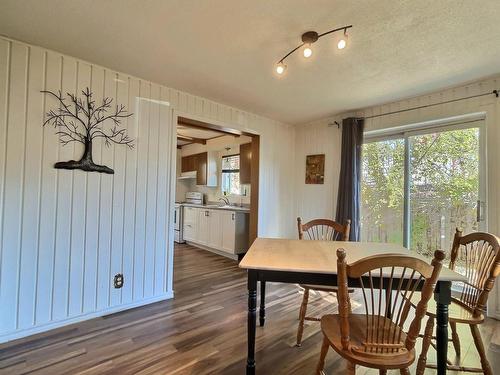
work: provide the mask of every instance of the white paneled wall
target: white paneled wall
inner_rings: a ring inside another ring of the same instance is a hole
[[[289,183],[293,178],[293,160],[283,155],[294,147],[294,128],[277,122],[41,48],[0,37],[0,342],[76,321],[172,297],[173,229],[171,223],[175,186],[175,128],[172,122],[172,109],[208,120],[218,121],[234,128],[256,132],[261,135],[261,147],[259,236],[288,236],[293,229],[293,204],[283,205],[284,200],[292,200]],[[61,147],[52,127],[42,128],[45,112],[56,105],[54,100],[41,94],[42,89],[74,92],[90,86],[98,99],[108,96],[125,105],[134,115],[123,123],[136,142],[133,150],[120,145],[108,148],[96,141],[94,148],[94,160],[115,169],[115,175],[53,169],[54,162],[80,158],[82,151],[80,144]],[[125,275],[123,289],[113,289],[112,276],[120,272]]]
[[[295,185],[297,196],[301,198],[297,200],[297,213],[306,221],[316,218],[333,218],[335,215],[337,199],[337,186],[340,169],[339,163],[341,151],[341,130],[332,122],[320,121],[303,126],[297,126],[296,135],[296,166]],[[325,154],[325,167],[324,184],[305,184],[306,155]]]
[[[364,117],[437,103],[493,91],[500,88],[500,77],[493,77],[435,93],[357,111],[353,113],[342,114],[334,117],[297,127],[296,140],[296,162],[298,166],[296,178],[297,186],[297,214],[308,217],[325,216],[334,216],[338,184],[338,177],[340,158],[340,131],[328,129],[328,124],[336,120],[340,122],[342,118],[353,116]],[[498,165],[500,157],[500,99],[491,94],[482,97],[435,106],[367,120],[365,124],[365,131],[382,129],[480,112],[484,113],[486,117],[487,161],[487,182],[488,230],[495,234],[500,235],[500,172]],[[306,154],[326,152],[327,165],[325,175],[325,185],[306,186],[303,181],[303,166]],[[490,313],[500,319],[500,288],[496,287],[495,292],[490,300],[492,309]],[[321,203],[331,197],[333,204]],[[333,183],[326,183],[329,179]],[[328,167],[330,157],[332,160]]]

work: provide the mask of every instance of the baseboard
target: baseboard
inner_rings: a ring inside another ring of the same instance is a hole
[[[26,337],[31,335],[48,331],[57,328],[87,320],[108,315],[133,308],[138,307],[173,298],[174,294],[172,290],[161,295],[122,305],[112,307],[97,311],[84,314],[54,322],[45,323],[41,325],[6,333],[0,335],[0,343],[5,343],[9,341]]]
[[[238,260],[238,254],[234,254],[226,252],[216,249],[197,243],[189,241],[186,241],[186,244],[195,247],[220,255],[233,260]]]

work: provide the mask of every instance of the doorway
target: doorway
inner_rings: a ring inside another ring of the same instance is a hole
[[[259,168],[260,136],[257,134],[233,128],[228,124],[224,124],[217,121],[202,119],[174,112],[174,123],[184,131],[177,131],[177,148],[187,147],[191,144],[196,144],[202,148],[209,143],[215,143],[215,138],[232,138],[237,141],[231,142],[237,145],[236,152],[229,149],[217,157],[223,156],[219,168],[225,173],[216,177],[215,184],[221,183],[220,190],[221,195],[234,192],[235,189],[239,189],[239,177],[243,170],[231,169],[225,165],[232,161],[238,161],[238,165],[246,166],[244,175],[241,182],[249,187],[250,197],[247,202],[249,206],[248,235],[248,248],[258,236],[259,183]],[[198,171],[196,185],[209,185],[206,181],[200,182],[200,176],[204,175]],[[182,163],[176,167],[184,170],[184,162],[189,163],[191,158],[183,158]],[[197,163],[203,170],[206,168],[203,164]],[[233,186],[236,181],[238,187]],[[246,194],[247,189],[242,187]],[[238,178],[234,178],[237,172]],[[201,135],[196,137],[197,132]],[[201,136],[207,134],[206,138]],[[210,175],[205,178],[210,179]]]

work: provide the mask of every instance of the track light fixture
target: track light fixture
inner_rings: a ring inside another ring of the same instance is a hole
[[[348,36],[346,31],[352,27],[352,25],[349,25],[338,28],[319,34],[314,31],[308,31],[302,35],[302,44],[293,49],[289,52],[282,58],[278,62],[275,69],[278,75],[283,75],[287,67],[284,62],[285,59],[299,49],[303,47],[302,53],[305,58],[311,57],[313,53],[312,46],[318,39],[326,35],[338,32],[343,31],[342,37],[338,40],[337,44],[337,48],[340,50],[344,49],[347,45]]]

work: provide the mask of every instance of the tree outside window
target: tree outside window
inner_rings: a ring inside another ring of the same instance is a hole
[[[240,155],[229,155],[222,157],[222,184],[221,182],[222,193],[225,195],[241,195],[240,176],[239,172],[240,166]]]

